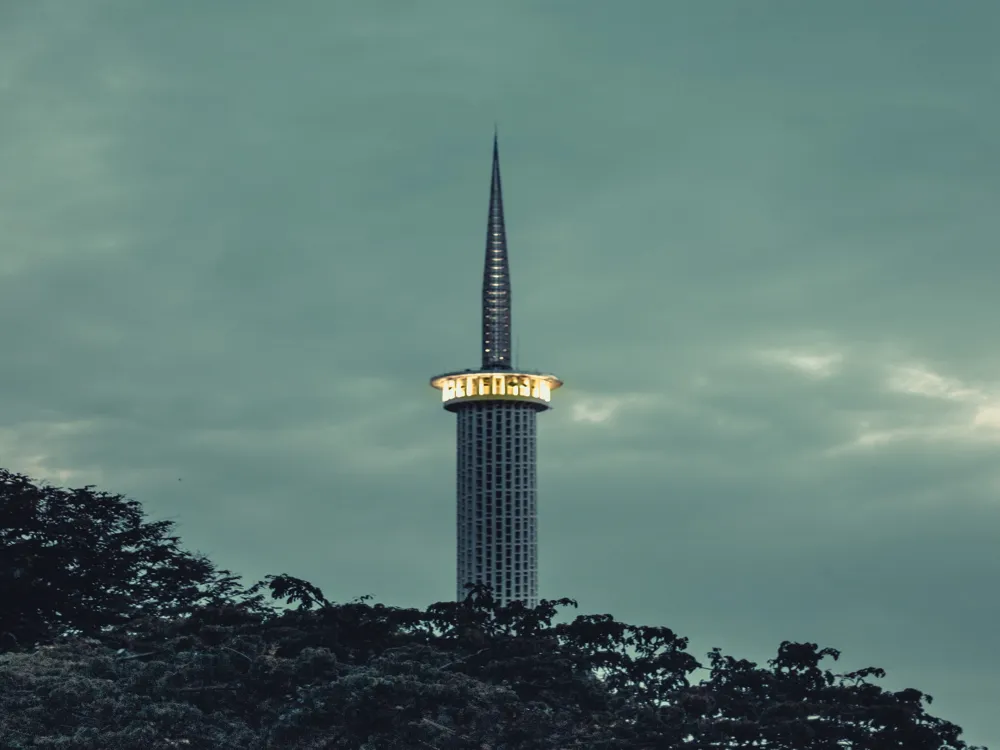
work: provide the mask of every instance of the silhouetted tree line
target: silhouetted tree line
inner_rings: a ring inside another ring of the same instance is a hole
[[[665,627],[630,626],[607,615],[581,615],[568,624],[552,624],[558,606],[577,605],[573,600],[544,601],[536,608],[496,606],[487,587],[471,587],[465,602],[439,602],[424,611],[366,604],[367,596],[343,605],[328,601],[318,587],[288,575],[269,576],[247,589],[237,584],[237,577],[182,549],[169,521],[147,522],[137,502],[101,491],[40,486],[24,476],[0,469],[0,750],[27,748],[78,750],[205,748],[514,750],[772,748],[778,750],[943,750],[967,748],[958,726],[925,713],[930,697],[917,690],[887,691],[870,681],[885,676],[877,667],[838,675],[822,665],[840,653],[811,643],[783,643],[765,667],[712,650],[705,668],[686,651],[687,641]],[[696,683],[690,676],[702,667],[708,675]]]

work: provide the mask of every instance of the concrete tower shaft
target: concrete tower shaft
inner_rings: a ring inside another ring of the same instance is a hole
[[[457,600],[465,599],[465,582],[480,582],[492,585],[495,598],[502,603],[519,600],[532,607],[538,602],[537,561],[536,463],[536,408],[531,404],[521,402],[481,401],[467,403],[457,410]]]

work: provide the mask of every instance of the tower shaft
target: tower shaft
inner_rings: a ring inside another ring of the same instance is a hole
[[[533,608],[538,600],[536,485],[536,410],[531,404],[497,401],[465,404],[457,413],[457,597],[460,602],[466,595],[465,582],[491,584],[496,600],[502,603],[518,600]]]

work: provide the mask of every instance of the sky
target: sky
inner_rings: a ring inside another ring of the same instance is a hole
[[[386,605],[422,608],[455,595],[454,420],[427,381],[435,374],[479,365],[479,303],[494,122],[499,128],[518,365],[555,373],[566,382],[538,423],[540,596],[578,600],[565,615],[608,613],[629,624],[664,625],[689,638],[696,657],[713,647],[763,663],[786,638],[842,649],[838,668],[885,667],[887,688],[914,687],[935,696],[930,712],[964,726],[967,741],[1000,748],[1000,652],[995,643],[1000,572],[1000,354],[991,349],[997,319],[1000,80],[999,5],[989,0],[836,0],[720,0],[327,2],[37,0],[0,6],[0,466],[66,487],[90,484],[140,500],[152,520],[173,519],[185,546],[251,581],[282,572],[313,581],[334,602],[369,594]]]

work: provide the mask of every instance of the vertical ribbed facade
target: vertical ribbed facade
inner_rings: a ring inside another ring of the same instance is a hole
[[[464,583],[471,582],[492,584],[495,598],[504,604],[518,599],[530,607],[537,605],[538,595],[536,484],[536,408],[529,404],[500,401],[485,401],[463,405],[457,412],[457,598],[462,601],[467,593]]]

